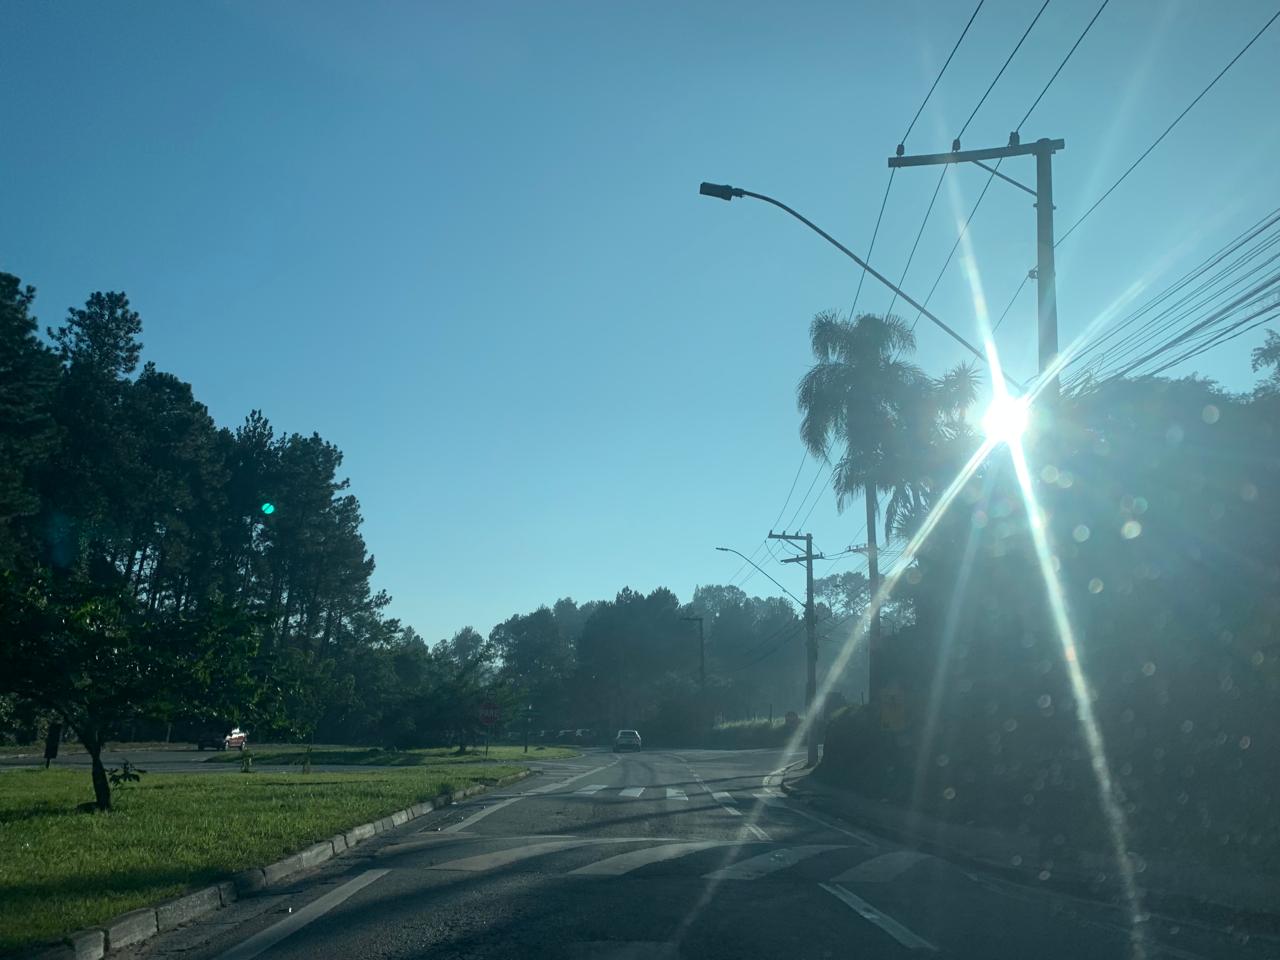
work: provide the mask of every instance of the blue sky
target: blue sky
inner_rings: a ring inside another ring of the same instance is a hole
[[[187,379],[223,425],[261,407],[280,430],[320,433],[340,446],[392,611],[432,640],[570,595],[583,600],[666,584],[686,599],[698,583],[725,582],[738,568],[715,544],[752,551],[777,516],[801,459],[793,390],[809,359],[806,326],[816,310],[850,307],[858,276],[846,260],[771,207],[699,198],[699,180],[730,182],[785,199],[859,251],[865,249],[887,176],[886,161],[974,6],[967,2],[732,3],[245,4],[11,4],[1,40],[0,267],[38,286],[41,321],[53,323],[94,289],[125,289],[144,318],[145,357]],[[1280,87],[1280,25],[1275,26],[1058,253],[1062,339],[1065,343],[1133,282],[1164,285],[1280,202],[1275,94]],[[1060,229],[1095,199],[1275,11],[1273,0],[1113,0],[1021,133],[1067,139],[1054,167]],[[907,144],[909,152],[944,151],[1040,4],[988,0]],[[966,148],[1001,144],[1094,11],[1096,0],[1054,0],[965,135]],[[997,312],[1034,260],[1034,213],[1026,196],[997,182],[972,227],[974,261]],[[905,282],[919,296],[928,289],[985,174],[969,168],[951,175]],[[937,177],[928,169],[898,174],[873,260],[886,274],[899,275]],[[860,504],[841,516],[819,481],[800,513],[827,552],[862,539]],[[997,339],[1013,375],[1034,371],[1033,298],[1025,293]],[[1238,390],[1252,384],[1247,352],[1263,338],[1260,330],[1201,358],[1195,368]],[[954,264],[932,304],[966,336],[979,330],[967,280]],[[919,363],[938,372],[962,356],[937,330],[921,325]],[[782,519],[787,526],[819,466],[808,461]],[[867,282],[859,309],[884,311],[891,295]],[[771,573],[800,591],[801,570],[771,565]],[[1032,181],[1031,159],[1004,168]]]

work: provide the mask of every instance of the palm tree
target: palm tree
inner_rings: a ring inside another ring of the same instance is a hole
[[[879,589],[877,537],[878,493],[892,494],[886,514],[886,536],[905,531],[907,523],[918,523],[929,507],[940,440],[965,430],[963,413],[976,391],[976,376],[971,367],[960,366],[938,380],[931,380],[915,365],[901,358],[915,352],[913,331],[898,317],[865,314],[848,321],[829,311],[816,315],[809,331],[815,363],[798,384],[797,405],[802,415],[801,436],[810,453],[829,461],[836,457],[832,480],[839,510],[853,497],[863,496],[866,510],[868,570],[872,597]],[[869,637],[872,654],[871,695],[876,696],[875,654],[881,640],[878,611],[871,619]]]
[[[920,528],[932,507],[938,492],[946,488],[981,441],[965,414],[976,400],[980,379],[973,364],[961,363],[937,379],[925,379],[902,412],[905,429],[898,435],[900,449],[892,457],[898,478],[885,509],[885,536],[909,539]]]

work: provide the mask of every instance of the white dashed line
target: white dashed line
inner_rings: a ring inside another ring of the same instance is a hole
[[[630,787],[620,791],[620,796],[632,799],[637,799],[641,797],[646,787]]]
[[[592,784],[579,789],[575,792],[580,795],[592,795],[606,788],[608,784]]]
[[[879,927],[904,946],[911,950],[925,950],[937,952],[938,948],[928,941],[914,933],[892,918],[878,910],[868,903],[838,884],[820,883],[821,887],[844,903],[865,919]]]
[[[688,797],[684,791],[675,787],[666,787],[666,799],[671,800],[680,800],[687,801]]]

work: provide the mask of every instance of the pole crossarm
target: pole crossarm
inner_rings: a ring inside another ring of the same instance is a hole
[[[1002,147],[942,153],[888,157],[889,168],[923,166],[954,163],[975,162],[1044,153],[1052,153],[1065,148],[1065,141],[1061,139],[1052,140],[1045,138],[1033,142],[1012,144]]]

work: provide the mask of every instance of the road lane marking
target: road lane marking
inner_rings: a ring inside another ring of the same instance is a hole
[[[628,852],[610,857],[571,871],[568,876],[620,876],[650,864],[676,859],[707,849],[737,845],[737,841],[691,841],[666,844]]]
[[[753,823],[747,823],[745,828],[760,840],[771,841],[771,837],[764,829]]]
[[[892,881],[923,860],[930,859],[929,855],[911,850],[897,850],[864,861],[831,880],[835,883],[861,882],[882,883]]]
[[[793,866],[805,859],[833,850],[846,849],[840,845],[804,845],[775,850],[755,856],[707,874],[702,878],[712,880],[753,880]]]
[[[620,758],[614,758],[611,762],[589,770],[570,778],[548,784],[529,790],[526,795],[542,794],[550,792],[566,787],[571,784],[608,768],[618,763]]]
[[[650,838],[578,838],[573,839],[525,845],[432,865],[426,869],[472,872],[483,872],[507,866],[520,861],[585,846],[614,843],[650,842]]]
[[[485,817],[515,802],[522,797],[516,796],[483,807],[461,820],[442,828],[439,832],[444,833],[453,833],[469,827]]]
[[[909,950],[925,950],[937,952],[938,948],[928,941],[914,933],[892,918],[879,911],[863,900],[843,887],[835,884],[821,883],[821,887],[851,908],[861,916],[882,929]]]
[[[620,796],[632,799],[637,799],[641,797],[646,787],[630,787],[620,791]]]
[[[712,792],[713,799],[714,799],[723,804],[730,804],[736,802],[730,793],[721,791],[722,792]]]
[[[688,798],[684,791],[675,787],[666,787],[666,799],[671,800],[688,800]]]
[[[580,795],[592,795],[606,788],[608,784],[592,784],[579,789],[575,792]]]
[[[772,771],[763,778],[762,785],[766,788],[779,787],[783,779],[785,772],[792,767],[802,764],[805,760],[798,760],[782,766]]]
[[[856,841],[863,846],[875,848],[876,844],[864,836],[840,826],[786,801],[783,797],[764,792],[757,792],[752,795],[768,806],[786,810],[786,811],[806,818],[826,828],[840,833]]]
[[[219,955],[218,960],[252,960],[299,929],[322,916],[348,899],[353,895],[390,872],[388,869],[372,869],[364,872],[267,928]]]
[[[740,816],[744,815],[740,810],[735,807],[722,804],[722,809],[731,815]]]

